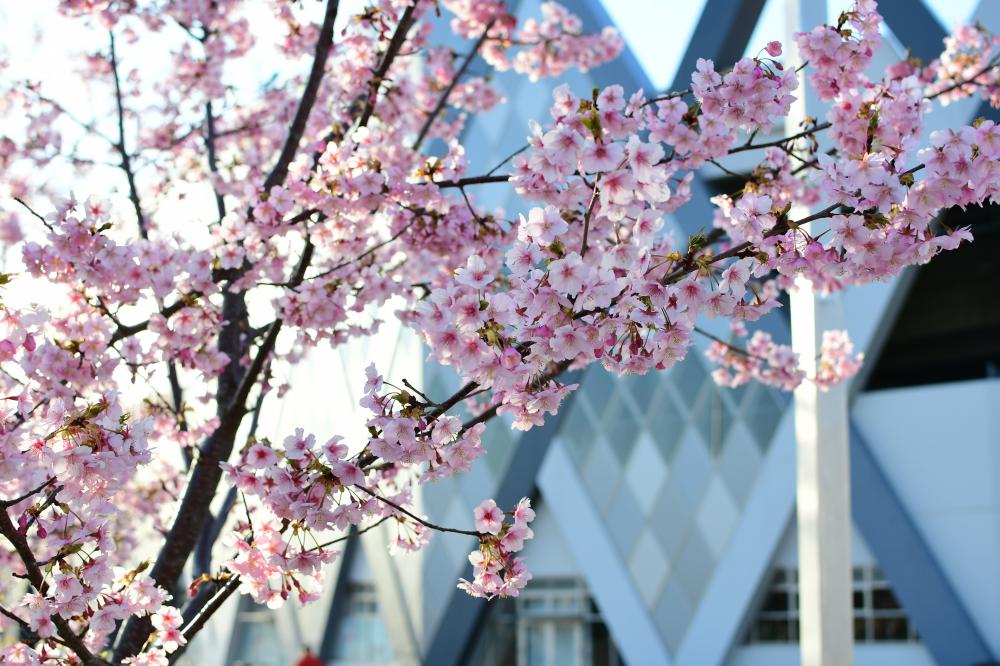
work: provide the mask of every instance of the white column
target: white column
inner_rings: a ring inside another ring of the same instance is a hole
[[[794,393],[795,427],[797,446],[797,510],[799,561],[799,639],[802,666],[850,666],[853,662],[853,614],[852,601],[849,442],[846,386],[840,386],[822,393],[808,378]],[[792,344],[808,377],[815,377],[823,330],[843,328],[843,314],[839,296],[817,297],[809,280],[799,279],[791,296]],[[787,66],[797,66],[801,61],[790,35],[826,22],[826,0],[788,0]],[[796,101],[785,127],[789,134],[801,131],[800,121],[807,116],[819,116],[824,112],[813,96],[806,93],[804,77]],[[806,216],[809,211],[792,209],[791,219]]]
[[[846,388],[843,384],[824,393],[807,379],[794,393],[795,425],[797,445],[797,510],[799,565],[799,603],[800,647],[803,666],[848,666],[852,663],[853,621],[852,598],[850,485]],[[817,298],[808,281],[800,280],[791,299],[792,338],[802,366],[810,376],[814,375],[822,331],[842,325],[842,314],[839,297]]]

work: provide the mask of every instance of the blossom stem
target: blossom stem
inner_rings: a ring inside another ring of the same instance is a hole
[[[355,486],[363,491],[373,498],[386,504],[407,516],[427,528],[442,532],[459,534],[471,536],[481,539],[487,536],[485,533],[473,530],[466,530],[441,526],[430,522],[417,516],[400,505],[379,495],[365,487],[356,483]]]

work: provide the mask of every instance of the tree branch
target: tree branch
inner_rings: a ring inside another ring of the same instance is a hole
[[[460,188],[473,185],[496,183],[506,182],[510,180],[511,174],[501,174],[499,175],[490,175],[470,177],[449,181],[437,181],[433,183],[441,189]]]
[[[109,346],[147,329],[150,323],[149,319],[137,324],[119,326],[112,335],[108,343]],[[202,294],[196,291],[183,296],[169,306],[165,307],[158,313],[165,318],[168,318],[182,309],[192,305],[191,300],[199,298]]]
[[[832,126],[830,122],[825,122],[816,125],[810,129],[772,141],[759,143],[749,143],[729,149],[728,153],[731,154],[747,151],[770,147],[777,147],[826,129]]]
[[[212,100],[208,100],[206,104],[205,120],[206,128],[205,143],[209,170],[212,175],[218,176],[218,169],[216,149],[216,144],[217,134],[215,125],[213,104]],[[225,200],[213,181],[212,186],[215,199],[219,224],[221,224],[226,214]]]
[[[172,589],[176,584],[185,563],[196,544],[206,521],[221,475],[220,463],[228,459],[234,445],[236,434],[246,412],[245,403],[250,391],[273,348],[282,325],[282,319],[275,319],[249,368],[244,373],[240,361],[243,355],[245,330],[248,317],[244,292],[225,291],[221,315],[226,323],[219,335],[219,350],[229,357],[229,362],[218,380],[216,396],[219,427],[204,441],[176,516],[150,573],[151,578],[161,587]],[[264,184],[264,191],[283,183],[305,128],[309,113],[315,101],[327,57],[332,46],[333,25],[339,0],[328,0],[326,13],[317,43],[312,69],[282,152]],[[133,617],[126,624],[114,653],[114,660],[120,661],[139,652],[151,630],[150,619]],[[296,273],[299,283],[312,256],[312,244],[308,240]]]
[[[390,67],[405,41],[407,34],[415,22],[414,15],[417,3],[411,3],[404,11],[382,59],[369,85],[371,87],[359,120],[359,127],[366,127],[373,113],[378,95],[378,90],[385,78]]]
[[[44,595],[48,589],[42,573],[26,539],[20,534],[4,508],[0,512],[0,532],[13,546],[26,570],[28,580],[35,590]],[[82,639],[72,629],[66,619],[57,614],[50,617],[59,636],[68,649],[73,651],[85,666],[104,666],[108,663],[97,657],[87,648]]]
[[[414,151],[418,151],[435,120],[445,107],[449,97],[460,80],[464,75],[486,40],[489,31],[496,20],[492,19],[485,27],[482,34],[465,57],[463,62],[440,97],[435,107],[427,117],[412,147]]]
[[[125,173],[129,189],[129,198],[133,206],[140,235],[144,239],[148,238],[147,222],[142,210],[134,173],[131,162],[131,157],[126,147],[125,138],[124,118],[125,114],[121,85],[118,70],[118,64],[113,30],[109,30],[110,52],[110,65],[113,76],[117,113],[118,141],[113,144],[119,154],[121,161],[120,167]]]
[[[282,184],[287,176],[289,166],[294,158],[306,127],[307,121],[317,96],[320,84],[324,74],[326,61],[333,44],[333,31],[340,0],[328,0],[324,19],[315,49],[315,54],[311,70],[287,137],[281,152],[276,163],[263,184],[264,193],[269,192],[272,187]]]
[[[361,485],[355,483],[355,486],[366,493],[373,498],[384,503],[422,525],[430,529],[442,532],[453,533],[471,536],[481,539],[487,535],[485,533],[473,530],[465,530],[454,528],[450,528],[437,525],[417,516],[398,504],[381,496]]]
[[[56,477],[50,477],[48,480],[18,497],[8,500],[0,500],[0,508],[5,509],[14,506],[40,492],[56,481]]]

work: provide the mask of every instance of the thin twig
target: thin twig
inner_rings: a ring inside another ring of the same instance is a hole
[[[401,237],[418,219],[414,218],[391,237],[373,246],[364,252],[351,259],[342,262],[330,268],[313,275],[305,278],[305,280],[313,280],[324,277],[361,260],[370,255]],[[286,283],[284,286],[291,286]]]
[[[115,39],[113,31],[109,29],[110,53],[110,65],[113,77],[117,112],[118,139],[114,146],[118,152],[121,160],[120,168],[125,173],[129,189],[129,198],[133,206],[140,235],[144,239],[148,238],[147,222],[142,210],[134,172],[131,162],[131,157],[126,147],[124,122],[125,112],[122,91],[118,69],[118,63],[115,45]]]
[[[764,142],[755,144],[751,143],[746,144],[729,149],[728,153],[733,154],[750,150],[755,150],[770,147],[777,147],[826,129],[832,126],[828,121],[817,125],[807,130],[772,141]]]
[[[981,70],[969,78],[955,83],[924,98],[931,100],[966,85],[970,84],[979,85],[975,80],[984,74],[988,73],[991,69],[995,68],[1000,61],[1000,55],[989,61]]]
[[[443,92],[434,108],[428,115],[416,138],[412,148],[415,151],[419,150],[431,127],[446,105],[449,97],[460,80],[464,76],[470,65],[486,40],[489,31],[494,24],[495,19],[491,19],[485,27],[480,37],[466,56],[462,64],[451,80],[449,84]]]
[[[378,527],[394,516],[388,515],[381,518],[374,523],[362,529],[349,532],[348,534],[317,545],[304,552],[311,552],[322,549],[341,542],[356,538]]]
[[[426,527],[440,532],[455,533],[475,537],[481,539],[487,536],[485,533],[473,530],[466,530],[444,527],[430,522],[424,519],[419,517],[398,504],[379,495],[365,487],[359,484],[354,485],[369,495],[373,498],[386,504]]]
[[[485,174],[487,177],[492,175],[504,165],[515,157],[522,153],[530,147],[530,144],[525,144],[510,154]]]
[[[8,500],[0,500],[0,507],[5,509],[13,506],[29,498],[45,489],[48,486],[55,482],[56,477],[50,477],[48,480],[18,497]]]
[[[36,211],[22,199],[15,196],[14,200],[27,210],[30,214],[38,219],[45,227],[51,231],[55,231],[52,226],[41,214]]]

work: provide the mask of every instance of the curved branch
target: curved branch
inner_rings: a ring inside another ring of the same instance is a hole
[[[122,325],[118,327],[109,340],[108,347],[122,340],[145,330],[149,327],[150,321],[146,320],[137,324],[129,325]],[[201,292],[195,291],[183,296],[171,305],[160,310],[159,314],[165,318],[168,318],[182,309],[192,305],[191,301],[202,296]]]
[[[465,530],[437,525],[417,516],[398,504],[379,495],[365,487],[359,484],[355,484],[355,486],[366,493],[373,498],[391,507],[427,528],[442,532],[453,533],[471,536],[481,539],[488,535],[485,533],[473,530]]]

